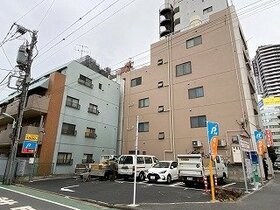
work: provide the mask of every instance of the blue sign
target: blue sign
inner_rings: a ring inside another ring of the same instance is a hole
[[[262,131],[256,131],[258,130],[254,131],[255,138],[256,142],[257,142],[264,139],[264,135]]]
[[[36,150],[38,145],[37,142],[38,141],[24,141],[22,147],[22,153],[35,153]]]
[[[256,151],[251,151],[250,154],[251,152],[250,156],[251,154],[251,158],[252,164],[258,164],[258,155]]]
[[[208,139],[209,144],[213,139],[215,137],[219,136],[219,127],[218,123],[214,122],[207,121],[207,125]]]

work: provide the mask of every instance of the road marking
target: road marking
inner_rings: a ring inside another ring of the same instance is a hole
[[[234,183],[227,184],[222,186],[222,188],[224,188],[234,185],[236,185],[235,181]]]
[[[75,192],[75,191],[68,188],[72,188],[79,187],[79,185],[70,185],[72,186],[63,187],[59,190],[65,192]]]
[[[82,210],[71,206],[70,206],[63,204],[53,201],[38,197],[31,195],[21,192],[19,192],[15,190],[5,188],[0,186],[0,190],[1,189],[13,192],[19,194],[29,197],[39,200],[54,204],[60,206],[71,209],[76,210]]]
[[[179,182],[171,185],[169,186],[175,186],[184,185],[184,183],[183,182]]]

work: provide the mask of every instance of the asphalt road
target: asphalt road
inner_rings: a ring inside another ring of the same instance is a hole
[[[115,205],[126,205],[132,203],[133,195],[133,182],[126,182],[122,180],[110,181],[99,181],[97,180],[89,182],[81,182],[80,180],[70,179],[63,179],[58,180],[51,180],[27,183],[25,185],[33,188],[50,191],[68,196],[71,196]],[[177,182],[170,185],[164,184],[152,184],[145,182],[137,183],[137,195],[136,202],[139,204],[153,204],[160,203],[161,205],[166,204],[174,203],[197,202],[209,202],[210,198],[209,194],[205,193],[203,188],[199,187],[187,188],[183,183]],[[231,183],[225,186],[231,188],[235,185],[238,189],[243,187],[243,183]]]
[[[8,186],[0,185],[0,210],[90,210],[109,209],[107,208],[88,203],[83,202],[60,196],[34,190],[27,188],[20,187],[16,186]]]

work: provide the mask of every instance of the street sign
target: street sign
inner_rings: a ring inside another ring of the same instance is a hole
[[[245,141],[240,139],[239,141],[240,147],[241,150],[245,152],[246,152],[250,151],[250,146],[249,142]]]
[[[39,135],[35,134],[26,134],[25,136],[25,140],[30,141],[38,141],[39,137]]]
[[[209,144],[210,152],[214,160],[216,158],[217,154],[218,143],[219,127],[218,123],[214,122],[207,121],[207,126],[208,140]]]
[[[263,155],[265,151],[264,136],[263,132],[261,131],[254,131],[255,138],[257,145],[259,155]]]
[[[38,145],[36,141],[24,141],[22,147],[22,153],[27,154],[31,154],[35,153],[36,150]]]
[[[265,133],[265,137],[267,146],[269,147],[274,145],[273,140],[272,134],[271,130],[267,130],[266,128]]]

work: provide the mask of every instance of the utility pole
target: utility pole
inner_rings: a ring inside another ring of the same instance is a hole
[[[24,111],[26,104],[29,85],[29,84],[31,80],[31,67],[33,60],[33,51],[35,46],[37,42],[37,35],[38,31],[31,31],[23,27],[16,24],[13,24],[17,26],[17,32],[24,34],[28,32],[32,34],[32,37],[30,45],[27,45],[26,48],[27,58],[26,62],[20,63],[18,60],[18,66],[20,70],[24,71],[25,74],[22,83],[21,94],[19,103],[17,116],[16,121],[16,125],[13,131],[11,146],[11,150],[8,161],[7,163],[3,181],[3,184],[10,185],[13,181],[15,173],[16,159],[18,147],[19,140],[21,135],[21,129]]]

